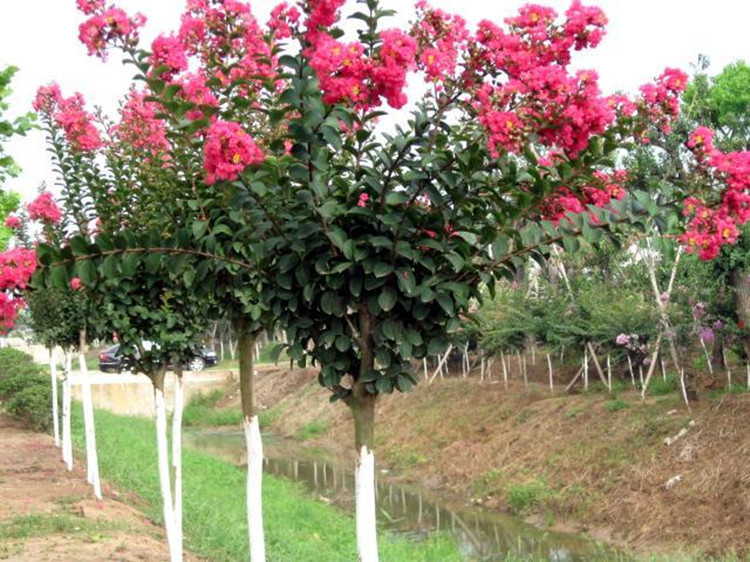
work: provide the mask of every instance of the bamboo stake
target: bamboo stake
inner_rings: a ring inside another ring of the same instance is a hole
[[[642,388],[644,383],[644,379],[643,374],[642,365],[639,365],[639,379],[641,387]]]
[[[439,363],[432,377],[430,378],[429,383],[431,384],[437,376],[439,372],[442,379],[442,366],[447,360],[449,355],[453,348],[453,344],[450,344],[445,354]]]
[[[502,365],[504,382],[504,386],[506,391],[508,390],[508,370],[507,370],[505,358],[503,353],[501,350],[501,361]],[[749,384],[749,388],[750,386],[750,373],[748,376]],[[749,374],[750,372],[750,366],[749,368]]]
[[[684,368],[682,367],[680,377],[680,382],[684,401],[689,412],[691,412],[691,408],[690,406],[686,389]]]
[[[551,394],[555,394],[554,393],[553,369],[551,359],[549,354],[547,354],[547,359],[549,375],[549,382],[550,390]]]
[[[588,360],[589,362],[588,354],[588,350],[586,346],[584,348],[583,377],[584,377],[584,389],[588,391]]]
[[[611,363],[611,359],[609,353],[607,356],[607,371],[608,387],[610,394],[612,391],[612,384]]]
[[[598,375],[603,385],[607,386],[607,381],[605,377],[594,348],[591,342],[587,342],[587,346],[590,353],[591,358],[593,362]]]
[[[750,363],[746,363],[747,377],[746,387],[749,391],[750,389]]]
[[[665,381],[666,383],[667,378],[664,361],[663,358],[660,358],[660,365],[662,373],[663,381]]]
[[[631,378],[631,382],[634,389],[636,386],[635,380],[632,363],[629,353],[627,353],[627,356],[629,371]]]
[[[707,349],[705,342],[702,337],[700,338],[699,338],[706,357],[707,364],[710,374],[713,375],[713,371],[712,362]]]
[[[522,363],[520,351],[517,351],[517,356],[519,368],[523,376],[526,389],[528,390],[528,382],[526,374],[526,371],[523,363]]]
[[[536,366],[535,353],[535,346],[532,342],[531,350],[532,354],[532,366]]]
[[[425,381],[428,381],[429,379],[427,362],[427,358],[426,357],[422,359],[424,360],[423,361],[424,377]]]

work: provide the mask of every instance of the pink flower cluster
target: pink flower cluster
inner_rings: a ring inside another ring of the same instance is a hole
[[[309,51],[310,65],[317,73],[324,102],[328,104],[343,103],[350,104],[360,109],[367,109],[380,105],[382,96],[391,107],[400,108],[408,101],[404,92],[408,71],[413,68],[416,49],[416,43],[414,39],[401,31],[393,29],[380,32],[382,44],[374,57],[365,56],[365,46],[358,42],[345,44],[324,34],[319,36],[316,45]]]
[[[721,197],[717,204],[710,205],[695,198],[686,199],[683,213],[689,220],[686,230],[680,239],[690,252],[696,251],[701,259],[708,260],[717,256],[722,246],[735,243],[739,235],[739,226],[750,221],[750,151],[724,153],[713,145],[714,132],[705,127],[699,127],[691,135],[687,145],[691,149],[708,181],[723,186]]]
[[[186,113],[186,117],[191,120],[197,120],[202,118],[206,115],[204,109],[207,108],[215,108],[219,106],[219,101],[212,91],[207,87],[205,78],[199,74],[188,74],[182,76],[179,81],[181,88],[179,97],[188,102],[196,106]]]
[[[687,75],[679,69],[667,68],[662,75],[658,77],[655,83],[640,86],[641,97],[637,104],[639,115],[646,124],[659,126],[664,132],[669,132],[672,123],[679,114],[680,102],[680,96],[687,86]]]
[[[58,84],[53,82],[46,86],[41,86],[38,90],[35,98],[32,104],[33,109],[38,112],[51,117],[56,111],[63,98]]]
[[[305,38],[310,45],[316,45],[321,37],[326,35],[325,30],[337,22],[339,18],[339,10],[347,0],[307,0],[307,17],[304,23],[306,30]]]
[[[188,60],[183,43],[179,38],[172,35],[167,36],[161,35],[152,42],[151,48],[152,52],[149,62],[152,68],[152,74],[155,69],[165,66],[165,70],[160,75],[161,78],[168,81],[178,73],[188,69]]]
[[[147,154],[149,158],[161,159],[169,149],[170,144],[167,138],[164,121],[156,117],[158,106],[155,102],[146,101],[146,93],[133,90],[129,93],[128,99],[121,110],[121,122],[112,128],[112,133],[117,139],[137,152]]]
[[[269,21],[267,25],[275,41],[286,39],[292,36],[293,32],[297,28],[301,15],[298,9],[293,6],[290,7],[286,2],[282,2],[273,8],[271,12]]]
[[[19,216],[13,215],[7,215],[5,222],[5,226],[10,229],[15,230],[20,230],[23,225],[22,221]]]
[[[579,193],[567,188],[561,188],[556,195],[546,201],[543,207],[542,216],[545,220],[549,220],[557,225],[562,220],[567,220],[567,215],[587,212],[590,206],[604,208],[610,205],[613,200],[621,200],[627,195],[624,187],[627,180],[627,172],[623,170],[616,170],[612,174],[600,171],[594,174],[596,184],[584,187]],[[589,211],[589,219],[592,224],[598,224],[599,220],[594,213]]]
[[[98,131],[93,122],[93,116],[84,109],[85,102],[81,93],[76,93],[72,96],[61,100],[54,115],[54,120],[64,131],[67,139],[74,151],[83,152],[95,151],[103,145]]]
[[[91,17],[79,25],[79,40],[87,47],[89,54],[106,60],[107,48],[113,46],[131,47],[136,45],[138,40],[138,29],[145,24],[146,18],[140,13],[131,18],[122,9],[114,7],[105,8],[103,2],[79,0],[78,7],[82,12]]]
[[[27,209],[28,215],[31,220],[39,221],[48,224],[58,224],[62,218],[62,214],[51,193],[47,192],[43,192],[35,199],[27,205]]]
[[[459,57],[468,47],[470,36],[464,19],[457,15],[451,15],[441,10],[433,8],[424,0],[420,0],[416,5],[417,11],[417,19],[411,30],[411,34],[417,42],[418,48],[417,52],[418,68],[424,72],[428,81],[439,83],[455,77]]]
[[[566,13],[566,20],[557,24],[557,13],[552,9],[536,5],[523,6],[516,17],[506,19],[507,30],[486,20],[481,22],[474,38],[470,40],[464,56],[463,84],[475,95],[474,110],[487,131],[489,152],[496,157],[502,152],[518,152],[534,135],[546,146],[556,148],[572,158],[586,147],[591,137],[603,133],[615,120],[615,102],[603,97],[599,91],[597,74],[592,71],[582,71],[572,74],[567,70],[572,51],[596,46],[603,36],[607,19],[599,8],[582,6],[577,0]]]
[[[14,248],[0,253],[0,291],[9,291],[22,290],[26,288],[37,268],[36,251],[32,249],[20,248]]]
[[[262,163],[265,155],[249,135],[237,123],[224,121],[216,121],[208,131],[204,147],[204,167],[206,171],[206,183],[210,185],[219,180],[234,181],[247,166],[256,166]]]
[[[6,333],[14,327],[19,311],[25,306],[25,302],[21,299],[0,291],[0,333]]]

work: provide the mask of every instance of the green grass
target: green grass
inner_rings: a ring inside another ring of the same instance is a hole
[[[508,486],[506,496],[509,507],[515,513],[521,515],[526,514],[539,505],[541,501],[549,497],[552,492],[545,482],[533,480],[522,484],[513,484]]]
[[[244,560],[248,559],[245,502],[245,474],[243,470],[205,454],[185,449],[183,459],[183,475],[186,547],[215,562]],[[356,561],[355,527],[353,518],[308,496],[298,484],[264,474],[263,498],[268,561]],[[115,484],[118,488],[135,492],[144,502],[139,507],[155,522],[162,523],[161,506],[156,464],[154,423],[148,419],[120,416],[104,411],[96,411],[97,443],[102,476]],[[379,543],[383,562],[458,561],[462,559],[452,541],[443,536],[416,543],[381,531]],[[74,416],[74,438],[77,446],[83,446],[83,432],[80,405],[76,405]]]
[[[614,399],[605,403],[604,407],[608,411],[613,413],[630,407],[629,403],[621,399]]]
[[[319,436],[325,434],[328,430],[328,423],[324,420],[313,420],[298,429],[295,435],[298,440],[305,441]]]
[[[668,373],[666,377],[658,376],[654,372],[654,376],[649,384],[647,393],[652,396],[659,396],[669,394],[677,391],[679,383],[676,376]]]
[[[114,531],[128,529],[124,525],[99,519],[94,520],[66,513],[59,514],[18,516],[0,520],[0,540],[8,540],[21,539],[59,534],[78,534],[87,536],[94,539],[109,531]]]
[[[200,393],[191,397],[183,412],[183,424],[187,427],[216,427],[237,425],[241,423],[242,419],[242,413],[239,408],[216,408],[216,403],[224,397],[224,392],[218,389],[208,394],[204,394]]]

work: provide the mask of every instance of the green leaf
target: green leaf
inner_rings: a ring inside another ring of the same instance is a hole
[[[377,262],[373,268],[373,273],[375,277],[380,278],[388,276],[393,270],[393,266],[390,264],[382,262]]]
[[[385,286],[379,296],[378,301],[380,308],[385,312],[391,311],[395,305],[397,301],[397,294],[395,290],[389,286]]]

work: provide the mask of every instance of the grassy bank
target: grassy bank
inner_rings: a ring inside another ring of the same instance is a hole
[[[204,454],[186,450],[183,459],[186,548],[215,561],[234,561],[247,559],[247,531],[245,509],[245,476],[243,470]],[[264,480],[263,497],[268,561],[351,561],[356,559],[354,519],[309,497],[294,483],[266,476]],[[134,491],[144,503],[138,507],[157,523],[162,521],[160,497],[157,474],[154,427],[150,420],[119,416],[103,411],[96,411],[97,442],[102,476],[117,486],[121,492]],[[462,560],[452,542],[443,538],[416,543],[381,533],[380,541],[381,559],[385,561],[456,561]],[[74,439],[78,447],[84,445],[80,406],[74,416]]]

